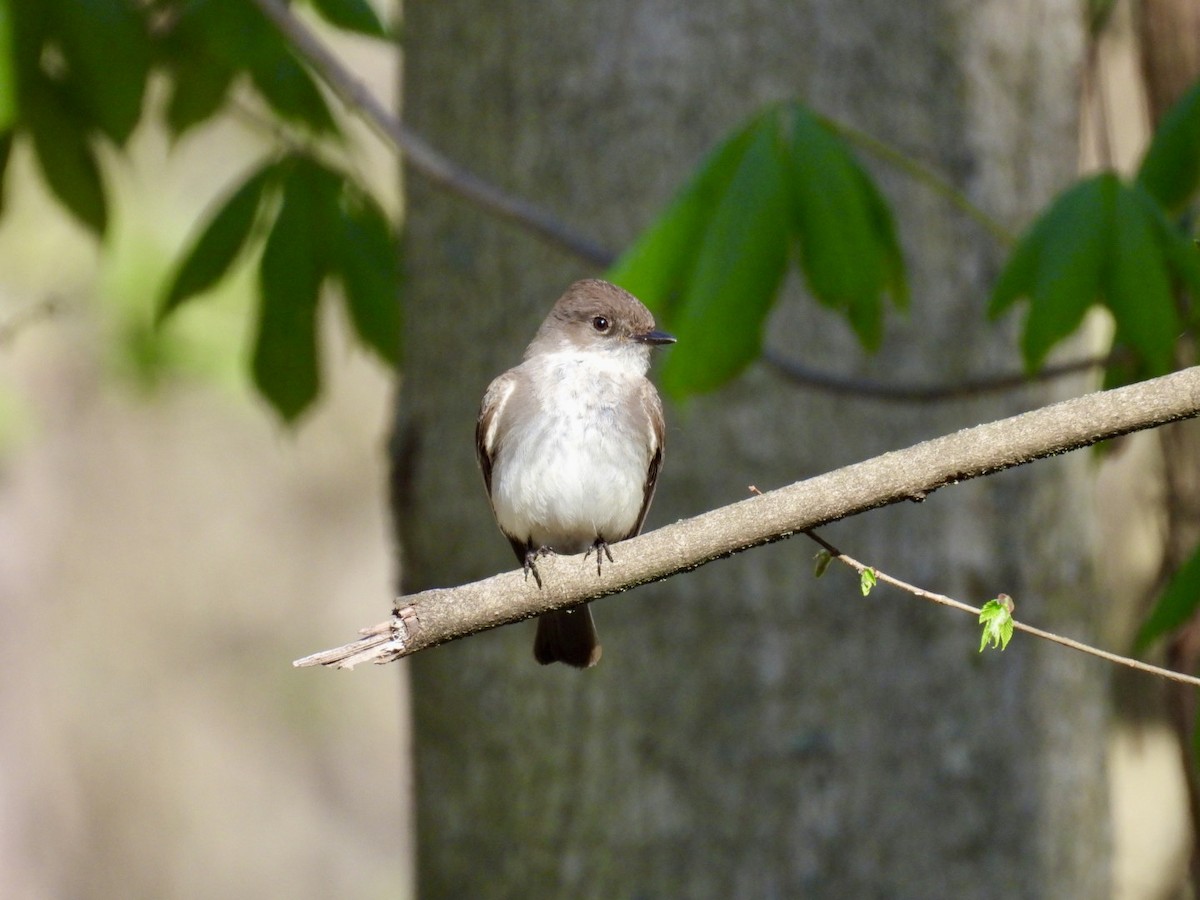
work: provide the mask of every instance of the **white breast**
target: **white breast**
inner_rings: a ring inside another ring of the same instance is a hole
[[[564,353],[544,357],[537,362],[548,368],[532,381],[539,386],[536,406],[512,426],[493,462],[492,498],[497,520],[507,535],[565,553],[580,552],[599,538],[612,542],[626,537],[636,525],[643,504],[645,480],[654,449],[650,426],[638,400],[643,375],[619,359],[600,363],[591,355]],[[629,414],[633,402],[636,414]]]

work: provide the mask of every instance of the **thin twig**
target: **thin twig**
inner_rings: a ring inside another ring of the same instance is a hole
[[[1014,618],[1013,625],[1015,629],[1105,660],[1120,665],[1184,684],[1200,686],[1199,678],[1099,649],[1093,646],[1020,622]],[[925,590],[896,578],[846,555],[811,530],[803,532],[828,552],[832,557],[860,573],[870,568],[877,581],[884,582],[918,597],[971,614],[977,617],[982,613],[980,609],[947,596]]]
[[[1017,389],[1089,370],[1108,366],[1126,355],[1114,353],[1047,366],[1031,374],[1017,373],[969,378],[954,384],[909,385],[836,375],[805,366],[769,348],[764,348],[762,358],[773,369],[793,383],[827,393],[893,402],[931,403]]]
[[[252,0],[255,4],[285,37],[296,52],[313,67],[322,79],[349,107],[401,150],[408,165],[431,182],[506,220],[515,222],[545,240],[600,268],[607,268],[615,259],[615,254],[575,231],[540,206],[502,190],[446,157],[389,112],[362,82],[355,77],[288,8],[281,0]]]

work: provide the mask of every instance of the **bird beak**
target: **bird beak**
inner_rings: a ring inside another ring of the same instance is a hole
[[[658,330],[648,332],[634,335],[631,337],[635,341],[651,345],[665,345],[675,343],[676,339],[673,335]]]

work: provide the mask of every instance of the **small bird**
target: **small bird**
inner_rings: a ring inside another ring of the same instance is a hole
[[[652,347],[673,343],[676,338],[657,329],[651,312],[629,292],[607,282],[592,279],[573,283],[553,307],[526,350],[523,362],[496,378],[485,392],[476,428],[477,455],[496,521],[525,569],[541,585],[536,559],[547,553],[595,552],[598,574],[603,558],[613,561],[608,545],[639,534],[651,502],[663,456],[665,424],[660,397],[647,377]],[[602,651],[590,612],[585,604],[539,616],[533,654],[540,664],[562,662],[581,669],[597,664]]]

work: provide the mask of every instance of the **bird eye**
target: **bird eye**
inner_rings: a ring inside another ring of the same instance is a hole
[[[591,323],[596,331],[602,333],[607,332],[610,327],[610,322],[605,316],[596,316],[592,318]]]

